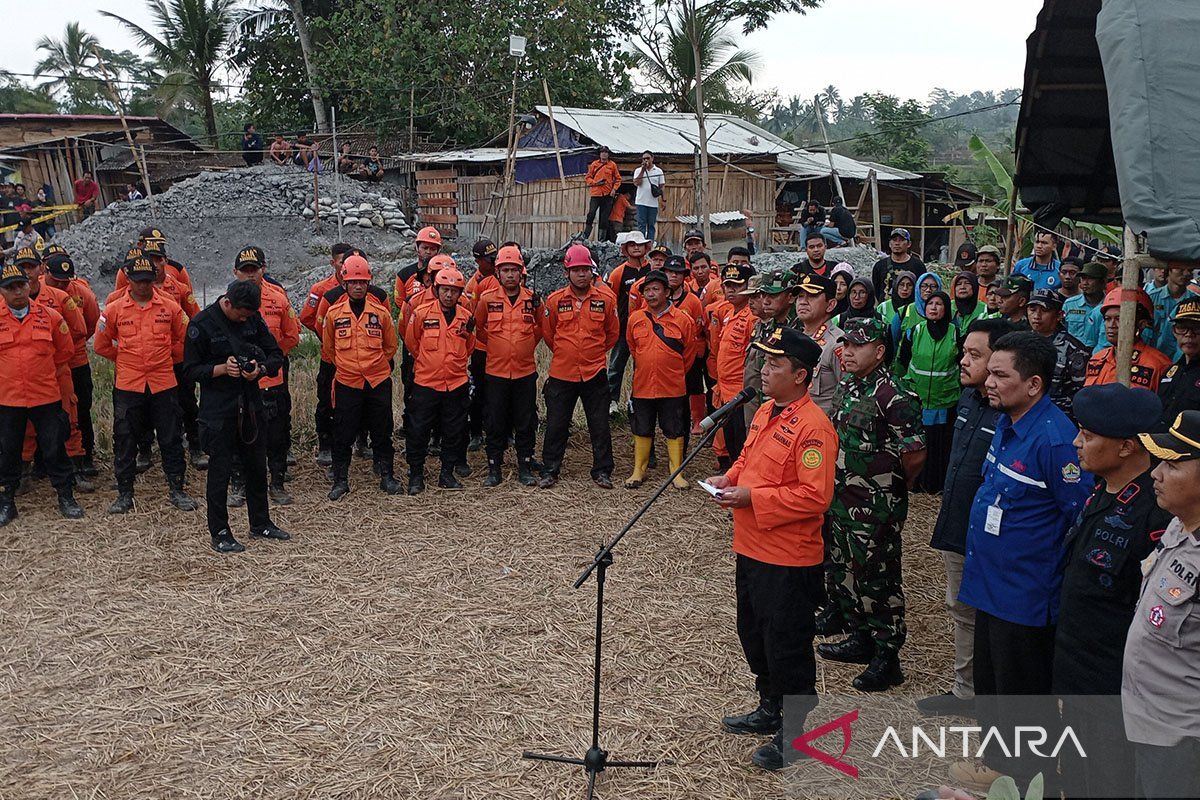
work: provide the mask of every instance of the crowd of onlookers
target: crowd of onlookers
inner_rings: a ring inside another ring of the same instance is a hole
[[[248,167],[263,163],[264,158],[279,166],[295,165],[312,172],[321,172],[326,169],[320,153],[320,145],[306,132],[297,133],[292,141],[282,132],[276,132],[270,144],[266,144],[253,123],[247,123],[244,128],[241,144],[242,157]],[[384,163],[377,146],[371,146],[366,155],[354,154],[352,142],[342,142],[332,163],[335,172],[357,179],[376,181],[382,180],[384,172]]]

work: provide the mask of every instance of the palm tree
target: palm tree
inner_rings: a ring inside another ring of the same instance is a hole
[[[845,105],[837,87],[833,85],[828,85],[820,94],[820,99],[825,108],[831,110],[831,121],[836,122],[841,121],[841,116],[844,111]]]
[[[146,0],[158,31],[157,35],[119,15],[104,11],[100,12],[125,26],[144,47],[148,49],[165,73],[161,94],[164,104],[168,106],[187,96],[201,107],[207,135],[215,144],[217,133],[212,93],[215,87],[215,73],[226,61],[237,17],[235,0]]]
[[[694,8],[685,3],[676,13],[665,18],[662,33],[651,38],[643,37],[637,43],[636,64],[649,91],[632,94],[628,99],[628,105],[637,110],[690,112],[696,111],[695,93],[697,76],[699,71],[706,113],[740,113],[746,110],[744,102],[738,99],[739,85],[751,83],[761,60],[755,52],[738,48],[738,40],[728,33],[721,21],[704,7]],[[701,67],[697,72],[692,40],[689,36],[694,19]]]
[[[100,72],[96,52],[99,48],[99,42],[93,35],[85,31],[78,22],[68,22],[61,39],[44,36],[36,43],[36,49],[44,55],[34,68],[34,78],[50,78],[38,87],[51,95],[63,95],[71,111],[94,110],[100,103]]]

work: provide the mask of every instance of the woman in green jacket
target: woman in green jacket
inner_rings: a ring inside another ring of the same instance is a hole
[[[960,332],[965,332],[971,323],[980,318],[985,318],[989,316],[986,304],[979,299],[979,285],[978,278],[974,273],[967,271],[962,271],[955,276],[951,283],[951,294],[953,298],[953,309],[952,318]]]
[[[924,317],[904,335],[899,348],[897,363],[903,384],[919,396],[922,404],[922,420],[925,432],[927,455],[925,465],[917,481],[917,490],[929,493],[938,493],[942,491],[949,460],[953,431],[953,412],[960,397],[958,329],[951,318],[951,300],[945,292],[937,290],[924,303]]]

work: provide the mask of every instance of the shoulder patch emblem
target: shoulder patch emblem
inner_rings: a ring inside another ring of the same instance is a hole
[[[66,334],[70,332],[69,328],[65,321],[60,322],[60,333]]]
[[[1070,463],[1063,466],[1061,470],[1062,478],[1064,482],[1073,484],[1079,482],[1081,478],[1081,471],[1078,465]]]
[[[814,469],[821,465],[823,458],[822,452],[815,448],[810,448],[803,451],[801,458],[801,462],[805,468]]]
[[[197,339],[199,336],[199,331],[197,327],[188,326],[188,334],[189,338],[193,339]]]

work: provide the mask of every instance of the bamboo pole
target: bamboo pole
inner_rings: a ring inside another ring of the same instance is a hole
[[[824,120],[823,109],[819,95],[814,98],[814,108],[820,128],[829,165],[838,195],[845,204],[845,194],[837,171],[834,162]]]
[[[1137,305],[1135,292],[1139,287],[1139,274],[1137,254],[1138,241],[1136,235],[1126,226],[1124,230],[1124,257],[1122,275],[1122,286],[1117,347],[1117,381],[1126,386],[1130,386],[1132,360],[1137,332],[1136,323]]]
[[[106,86],[117,110],[121,125],[132,156],[140,171],[147,193],[150,204],[152,218],[157,222],[157,209],[150,186],[150,181],[143,148],[140,161],[137,148],[125,117],[123,101],[113,85],[105,62],[100,53],[98,48],[93,48],[92,52],[96,59],[101,71]]]
[[[560,180],[560,187],[566,189],[565,175],[553,112],[553,108],[547,82],[544,78],[542,82],[552,136],[554,143],[555,154]]]
[[[1014,180],[1011,188],[1009,198],[1009,207],[1006,231],[1005,251],[1002,265],[1002,275],[1006,277],[1011,273],[1011,268],[1015,261],[1014,242],[1016,222],[1017,188]]]
[[[874,229],[874,241],[877,252],[882,251],[881,220],[881,213],[879,203],[878,178],[875,171],[871,170],[869,177],[870,178],[872,203],[872,221]],[[877,292],[884,291],[880,287],[876,287]]]

